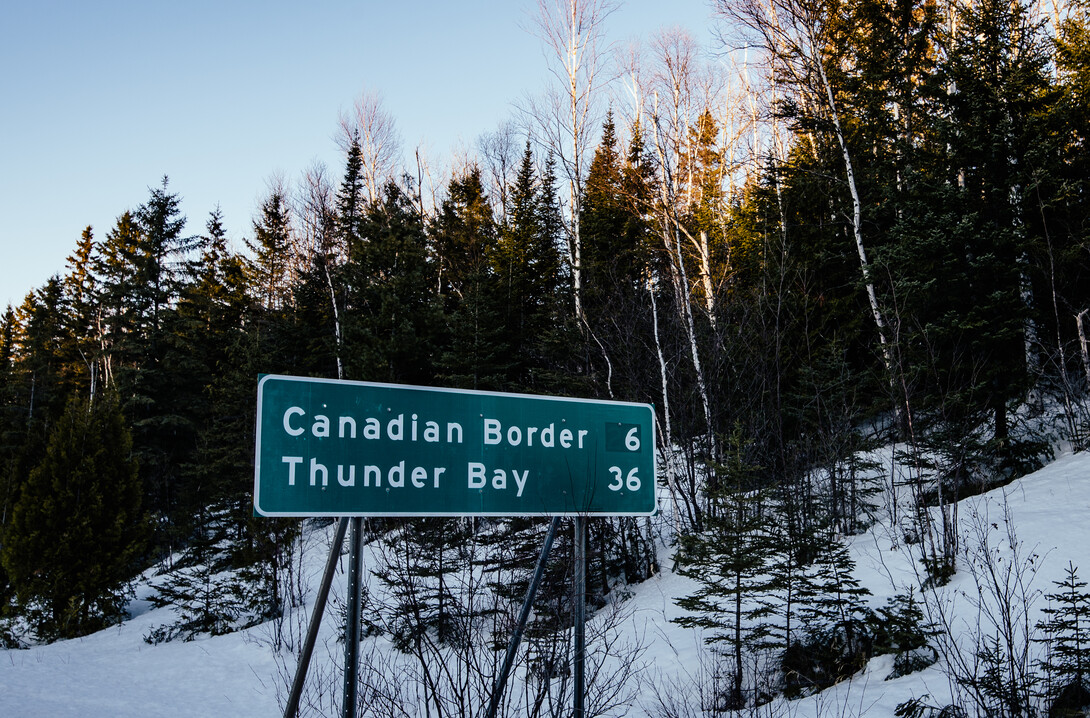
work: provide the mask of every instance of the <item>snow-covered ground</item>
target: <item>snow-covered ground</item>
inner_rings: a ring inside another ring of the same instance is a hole
[[[21,650],[0,650],[0,716],[15,718],[35,716],[95,718],[137,716],[273,716],[281,712],[277,699],[286,693],[285,679],[273,655],[270,625],[225,636],[149,645],[142,638],[171,617],[139,599],[132,606],[133,617],[122,624],[84,638]],[[1022,593],[1030,599],[1030,625],[1040,618],[1046,602],[1042,594],[1054,591],[1069,562],[1082,569],[1080,578],[1090,579],[1090,454],[1065,455],[1039,471],[991,493],[962,502],[958,512],[966,549],[986,534],[1001,565],[1013,566],[1015,575],[1033,581]],[[696,672],[705,650],[698,635],[669,621],[681,613],[672,599],[692,592],[693,584],[670,571],[668,557],[660,575],[634,588],[633,596],[625,603],[625,620],[647,649],[641,660],[648,667],[635,682],[637,694],[626,713],[632,716],[653,715],[656,691],[684,691],[685,677]],[[914,674],[887,682],[893,657],[881,655],[854,678],[818,695],[791,702],[779,701],[760,710],[763,716],[892,716],[897,703],[927,694],[937,706],[951,702],[951,684],[941,663]],[[918,554],[883,523],[851,541],[857,576],[872,593],[871,604],[881,607],[887,597],[919,585]],[[968,636],[977,622],[976,598],[978,591],[970,570],[960,568],[935,604],[954,609],[953,632]],[[317,534],[306,557],[316,587],[328,540]],[[335,659],[319,645],[314,659],[328,677]],[[1009,549],[1008,517],[1019,545],[1017,558]],[[336,620],[327,615],[326,640]]]

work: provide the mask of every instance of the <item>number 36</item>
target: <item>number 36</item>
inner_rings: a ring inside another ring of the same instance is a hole
[[[614,481],[609,484],[607,488],[614,491],[618,491],[625,487],[630,491],[637,491],[641,485],[641,481],[638,475],[638,467],[633,467],[623,479],[622,477],[623,473],[621,468],[616,466],[610,466],[609,471],[614,477]]]

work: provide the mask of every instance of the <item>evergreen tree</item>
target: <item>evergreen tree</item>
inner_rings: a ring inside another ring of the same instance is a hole
[[[935,663],[938,658],[937,652],[928,642],[938,633],[935,626],[928,621],[914,593],[911,589],[908,594],[898,594],[887,599],[886,606],[877,609],[872,617],[875,654],[894,653],[893,670],[885,679],[891,680],[925,668]]]
[[[168,179],[164,176],[161,187],[152,189],[148,200],[135,211],[134,218],[140,229],[142,244],[136,258],[136,273],[133,298],[139,308],[150,357],[157,360],[164,314],[178,293],[176,267],[193,240],[181,235],[186,220],[180,213],[180,198],[177,194],[168,192]]]
[[[22,475],[16,472],[22,447],[23,429],[23,416],[15,400],[14,370],[16,319],[14,309],[9,305],[0,318],[0,552],[3,545],[3,537],[10,521],[12,511],[22,484]],[[0,619],[6,617],[15,596],[9,578],[0,560]],[[0,630],[0,645],[11,643]]]
[[[65,291],[66,317],[71,344],[71,360],[80,384],[86,389],[89,396],[93,396],[101,383],[100,352],[100,312],[97,299],[97,284],[94,272],[94,263],[97,246],[93,236],[92,228],[88,226],[84,231],[74,253],[68,257],[68,268],[63,280]]]
[[[834,537],[826,535],[814,535],[811,550],[814,559],[805,567],[799,614],[804,641],[796,641],[784,657],[784,668],[791,692],[820,690],[850,676],[863,668],[872,642],[867,626],[869,612],[864,599],[870,593],[853,575],[854,563],[845,545]]]
[[[383,566],[373,572],[392,595],[395,604],[386,606],[383,617],[399,650],[408,653],[421,653],[421,645],[457,643],[468,638],[464,633],[464,620],[478,617],[464,615],[466,597],[458,589],[460,580],[472,581],[465,575],[471,568],[474,539],[467,521],[460,519],[423,519],[409,520],[388,536],[388,549]]]
[[[1045,633],[1047,652],[1041,664],[1047,675],[1052,692],[1057,694],[1073,685],[1090,692],[1090,594],[1085,590],[1087,582],[1079,580],[1076,567],[1069,562],[1062,580],[1053,582],[1058,591],[1045,595],[1050,605],[1042,610],[1047,619],[1038,622],[1037,628]]]
[[[346,355],[346,367],[353,378],[396,383],[429,384],[434,380],[442,332],[442,310],[435,296],[437,273],[429,258],[425,225],[406,190],[392,183],[386,186],[379,202],[367,208],[360,222],[361,244],[344,269],[352,311],[346,317],[346,340],[353,349]]]
[[[621,151],[611,112],[603,126],[602,137],[591,163],[584,188],[580,220],[583,267],[584,324],[581,328],[586,371],[603,385],[596,390],[602,395],[642,401],[649,399],[646,389],[650,382],[646,359],[631,351],[632,347],[651,344],[644,293],[649,228],[643,218],[649,213],[650,190],[646,182],[650,167],[642,163],[642,148],[636,127],[627,158]],[[628,318],[625,322],[617,322],[619,315]]]
[[[628,218],[616,129],[611,111],[603,124],[602,137],[591,162],[583,191],[580,222],[584,284],[587,293],[599,296],[595,303],[600,305],[617,287],[639,280],[632,276],[631,259],[632,247],[626,246],[624,228]]]
[[[18,372],[21,380],[20,398],[28,424],[38,423],[47,428],[62,412],[69,388],[66,376],[70,365],[66,361],[65,348],[68,343],[63,286],[60,279],[54,275],[42,287],[29,294],[19,310],[19,323],[22,329],[18,340],[19,346]]]
[[[115,225],[107,234],[94,261],[94,270],[97,281],[97,296],[102,318],[102,345],[105,386],[116,385],[118,368],[136,361],[139,355],[137,310],[135,302],[137,265],[142,240],[139,228],[131,212],[124,212],[116,221]]]
[[[448,194],[431,229],[432,243],[439,266],[439,288],[448,317],[450,343],[441,357],[442,376],[453,385],[466,388],[501,390],[506,387],[506,378],[515,360],[504,337],[501,302],[498,286],[492,268],[497,239],[497,231],[482,183],[479,168],[474,166],[461,176],[452,178],[448,187]]]
[[[130,438],[115,395],[109,393],[92,403],[73,399],[50,436],[44,459],[29,475],[5,536],[2,558],[18,596],[39,636],[50,639],[83,635],[119,620],[124,614],[127,581],[139,570],[136,562],[141,555],[148,528],[141,506],[141,492]]]
[[[956,8],[957,33],[947,42],[947,58],[940,71],[947,85],[945,143],[950,149],[948,182],[958,188],[955,211],[965,231],[956,234],[958,276],[943,285],[945,306],[958,308],[944,317],[936,328],[951,351],[963,354],[956,362],[949,359],[952,384],[967,388],[966,410],[983,409],[991,414],[996,449],[1002,458],[1009,444],[1008,403],[1024,396],[1033,367],[1034,333],[1028,259],[1034,238],[1028,234],[1025,188],[1031,183],[1028,171],[1032,147],[1040,133],[1039,111],[1047,81],[1039,26],[1032,23],[1024,4],[988,0]]]
[[[257,298],[265,309],[274,311],[285,307],[289,304],[291,240],[291,218],[285,193],[279,188],[274,188],[262,203],[259,218],[253,221],[254,239],[246,241],[254,257],[249,269]]]
[[[674,620],[680,625],[701,628],[709,632],[705,640],[713,644],[725,644],[724,654],[728,658],[729,691],[722,709],[739,709],[746,705],[744,690],[746,654],[769,647],[771,609],[766,595],[773,589],[769,574],[775,558],[774,517],[771,508],[756,481],[756,468],[746,461],[746,446],[740,431],[736,427],[725,455],[726,464],[716,469],[722,474],[706,520],[704,533],[683,535],[677,559],[680,573],[696,580],[699,588],[692,595],[677,599],[678,606],[694,613]]]
[[[145,490],[145,507],[162,519],[157,524],[154,549],[167,556],[184,544],[194,517],[193,506],[186,501],[189,490],[182,477],[182,466],[192,450],[196,430],[194,420],[198,412],[193,405],[183,401],[188,380],[185,347],[178,344],[179,334],[174,330],[175,314],[174,307],[187,279],[179,270],[194,238],[181,236],[186,220],[180,213],[180,196],[168,191],[168,180],[164,178],[162,186],[151,190],[149,199],[133,213],[138,231],[131,293],[126,298],[133,310],[133,344],[121,356],[122,363],[116,367],[117,386],[122,402],[121,408],[130,423],[134,448]]]
[[[547,233],[546,219],[529,143],[528,142],[514,184],[508,193],[507,224],[502,227],[492,259],[495,279],[504,313],[505,343],[509,346],[513,360],[506,379],[513,388],[530,389],[547,365],[545,338],[552,329],[560,311],[558,304],[560,257],[554,236]]]
[[[1085,250],[1087,238],[1090,234],[1087,184],[1090,177],[1090,72],[1090,3],[1079,0],[1070,4],[1070,14],[1061,24],[1055,42],[1054,62],[1057,75],[1057,98],[1049,114],[1051,135],[1039,154],[1041,167],[1036,173],[1037,185],[1034,189],[1040,216],[1046,221],[1046,251],[1038,260],[1050,282],[1037,289],[1042,297],[1051,295],[1053,314],[1047,317],[1054,326],[1057,346],[1056,366],[1083,378],[1087,372],[1085,363],[1074,359],[1077,354],[1081,360],[1081,341],[1077,331],[1079,325],[1070,318],[1090,308],[1090,265]],[[1061,375],[1062,386],[1069,382]],[[1072,351],[1065,356],[1069,345]]]
[[[359,251],[361,238],[360,227],[364,211],[364,192],[362,162],[362,151],[357,130],[347,151],[345,174],[337,194],[335,211],[337,230],[348,257],[351,258]]]
[[[221,212],[217,208],[208,218],[205,234],[198,239],[199,257],[190,262],[187,269],[190,279],[179,298],[173,322],[177,361],[187,380],[179,384],[172,402],[178,411],[192,417],[195,435],[192,452],[182,467],[181,475],[185,493],[183,501],[194,515],[193,534],[189,537],[191,553],[197,561],[216,565],[216,556],[204,556],[237,526],[238,516],[233,523],[225,513],[238,504],[240,492],[248,492],[250,460],[226,459],[225,455],[234,455],[249,442],[249,431],[234,426],[246,412],[249,399],[240,396],[230,383],[250,384],[255,373],[240,376],[237,364],[238,348],[245,344],[246,323],[254,316],[254,304],[248,293],[244,259],[229,250]]]

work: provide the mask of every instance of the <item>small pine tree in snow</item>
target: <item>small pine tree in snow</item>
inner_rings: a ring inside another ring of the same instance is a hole
[[[929,639],[936,634],[935,626],[927,620],[920,603],[916,598],[914,592],[910,590],[908,594],[899,594],[889,598],[885,606],[877,609],[872,617],[874,649],[875,654],[891,654],[895,656],[893,670],[885,680],[891,680],[925,668],[935,663],[939,659],[936,651],[929,643]]]
[[[1073,690],[1090,699],[1090,641],[1090,593],[1085,592],[1086,582],[1079,580],[1076,567],[1070,561],[1062,580],[1053,582],[1059,591],[1046,595],[1050,605],[1042,611],[1048,617],[1037,624],[1037,628],[1044,632],[1047,651],[1041,665],[1047,676],[1047,694],[1058,698],[1063,693],[1071,694]]]
[[[872,639],[866,625],[869,612],[864,599],[870,592],[853,576],[854,564],[846,545],[833,537],[815,536],[815,559],[805,568],[800,595],[799,619],[806,639],[792,644],[784,654],[785,692],[791,695],[803,695],[815,690],[820,690],[852,675],[863,667]]]
[[[691,613],[673,620],[679,625],[707,630],[706,642],[718,646],[726,661],[723,671],[729,676],[729,684],[719,704],[722,710],[738,709],[746,704],[744,692],[745,655],[768,647],[773,630],[771,623],[772,609],[766,597],[773,588],[770,569],[775,560],[774,517],[770,503],[760,490],[753,488],[756,468],[745,461],[745,445],[740,429],[736,429],[727,442],[724,464],[719,468],[720,480],[711,498],[715,509],[707,514],[705,533],[681,536],[682,548],[678,555],[678,572],[695,580],[699,586],[693,594],[675,599],[677,604]]]

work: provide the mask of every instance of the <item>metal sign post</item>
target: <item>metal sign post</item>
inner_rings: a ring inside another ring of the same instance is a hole
[[[342,718],[355,718],[357,699],[358,653],[360,638],[362,576],[361,578],[362,530],[362,519],[354,516],[351,521],[350,547],[346,625],[345,632],[345,663],[342,708]]]
[[[646,404],[447,389],[286,376],[264,375],[258,381],[254,505],[258,515],[290,517],[343,517],[331,566],[344,534],[344,517],[352,517],[342,718],[354,718],[356,710],[361,586],[362,516],[552,516],[554,521],[536,573],[542,572],[559,516],[574,516],[575,534],[573,697],[575,718],[584,717],[585,676],[586,522],[590,516],[649,516],[656,512],[654,410]],[[304,675],[332,575],[329,567],[310,627],[286,716],[296,711]],[[489,709],[495,711],[534,597],[532,584]]]
[[[337,532],[331,547],[320,587],[316,598],[306,636],[284,714],[285,718],[296,718],[305,678],[330,590],[333,576],[349,522],[349,518],[343,518],[339,521]]]
[[[538,589],[544,574],[546,564],[557,529],[560,521],[560,517],[553,517],[545,539],[543,547],[513,632],[507,650],[501,670],[495,681],[489,706],[484,718],[494,718],[498,709],[521,639],[524,630]]]
[[[585,623],[586,577],[585,549],[586,533],[586,518],[578,515],[574,520],[574,537],[573,554],[574,563],[573,586],[574,599],[573,694],[573,718],[584,718],[585,678]]]

